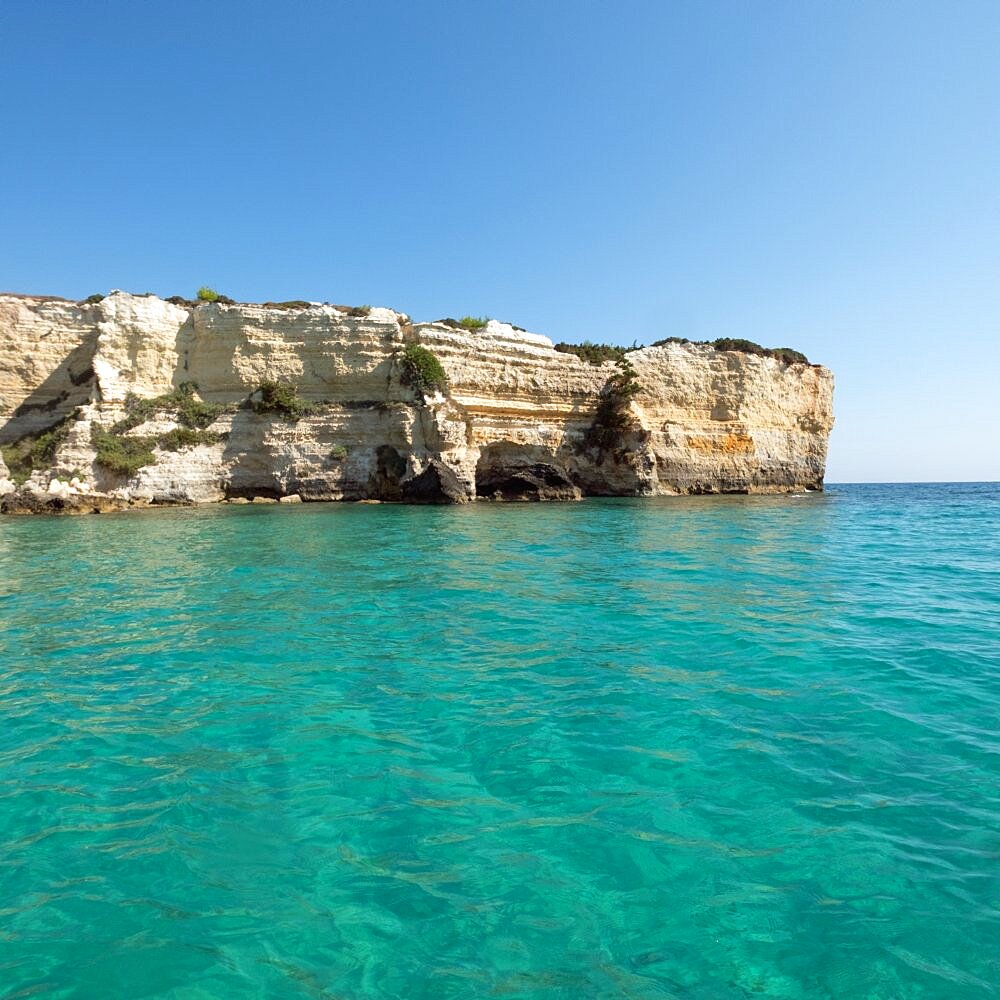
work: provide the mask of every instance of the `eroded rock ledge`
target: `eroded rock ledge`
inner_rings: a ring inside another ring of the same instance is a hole
[[[596,365],[553,349],[551,340],[495,321],[476,331],[445,323],[417,323],[390,309],[351,310],[329,305],[180,304],[115,291],[96,303],[0,294],[0,447],[0,493],[7,511],[111,509],[139,505],[297,496],[306,501],[371,499],[412,502],[460,502],[477,498],[512,500],[573,499],[581,496],[786,491],[822,488],[828,435],[832,424],[832,375],[823,367],[681,342],[628,352],[635,392],[623,396],[613,435],[594,435],[595,418],[619,371],[613,362]],[[444,391],[422,392],[407,383],[402,353],[412,343],[434,352],[448,377]],[[293,392],[298,403],[286,412],[261,405],[261,385],[277,383]],[[64,488],[75,477],[87,490]],[[109,451],[120,450],[126,459],[108,460]]]

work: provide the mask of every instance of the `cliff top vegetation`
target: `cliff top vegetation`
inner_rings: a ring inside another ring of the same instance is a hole
[[[719,338],[713,341],[696,341],[680,337],[670,337],[652,342],[651,346],[661,346],[672,344],[708,346],[720,351],[730,351],[759,356],[772,357],[787,364],[797,363],[808,364],[808,358],[801,352],[788,347],[766,348],[752,341],[739,338]],[[634,343],[630,348],[584,340],[581,344],[573,344],[562,342],[554,344],[555,350],[572,354],[594,365],[600,365],[610,361],[617,361],[624,358],[629,352],[641,349],[640,345]]]
[[[671,344],[707,346],[719,351],[736,352],[754,356],[771,357],[786,364],[811,364],[804,352],[788,347],[766,347],[748,339],[725,337],[712,340],[693,340],[684,337],[670,336],[652,342],[649,346],[662,346]],[[624,358],[626,354],[646,346],[635,343],[628,347],[585,340],[578,344],[559,342],[554,345],[555,350],[573,355],[596,366]],[[315,303],[305,300],[266,301],[262,303],[240,303],[208,286],[203,286],[197,290],[197,299],[187,299],[181,296],[170,296],[164,300],[188,308],[195,308],[205,303],[259,305],[264,308],[291,311],[309,309]],[[485,329],[491,317],[466,315],[458,319],[449,317],[435,321],[456,330],[476,331]],[[334,308],[356,318],[366,317],[372,311],[370,305],[352,306],[332,304]],[[97,304],[107,296],[95,293],[80,301],[81,305]],[[51,296],[24,296],[45,299],[56,299]],[[523,332],[525,328],[509,324],[515,329]],[[145,292],[144,296],[154,296],[153,292]]]
[[[809,364],[808,359],[804,353],[788,347],[768,348],[749,340],[741,338],[719,338],[713,341],[695,341],[680,337],[670,337],[655,341],[649,346],[661,346],[671,344],[692,344],[700,346],[710,346],[719,351],[728,351],[775,358],[787,364],[796,363]]]

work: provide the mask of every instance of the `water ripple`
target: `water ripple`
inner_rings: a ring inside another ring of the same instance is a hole
[[[966,1000],[1000,993],[1000,488],[967,484],[947,487],[852,487],[801,498],[709,498],[443,509],[363,506],[242,507],[58,520],[0,520],[0,992],[4,997],[307,998],[609,997]]]

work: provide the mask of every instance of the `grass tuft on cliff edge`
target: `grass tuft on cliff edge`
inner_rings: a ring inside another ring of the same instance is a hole
[[[197,300],[201,303],[214,303],[232,305],[236,301],[208,286],[201,286],[197,292]]]

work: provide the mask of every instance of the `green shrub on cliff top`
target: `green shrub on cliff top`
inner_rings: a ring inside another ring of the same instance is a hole
[[[447,384],[447,375],[438,357],[430,350],[418,344],[408,344],[403,351],[402,364],[402,380],[417,392],[423,398],[427,393],[446,390]]]
[[[768,353],[766,348],[761,345],[749,340],[741,338],[720,338],[710,343],[717,350],[743,353],[760,356],[764,356]]]
[[[781,361],[786,364],[797,363],[808,363],[807,357],[801,352],[787,347],[777,348],[766,348],[759,344],[742,338],[720,338],[710,343],[717,350],[739,352],[758,356],[771,357]]]
[[[489,321],[490,317],[475,317],[467,315],[457,321],[459,326],[467,330],[473,331],[485,328]]]
[[[608,361],[616,361],[625,357],[627,349],[619,346],[594,343],[586,339],[580,344],[573,344],[562,342],[554,344],[554,349],[560,352],[572,354],[593,365],[598,366]]]
[[[206,286],[201,286],[197,292],[197,300],[204,302],[217,302],[220,296],[218,292],[210,287]]]
[[[797,350],[785,347],[769,349],[769,354],[787,364],[796,363],[808,364],[808,359],[805,354]]]
[[[803,353],[794,349],[785,347],[773,348],[766,348],[755,342],[742,338],[719,338],[713,341],[691,341],[686,338],[672,336],[654,341],[651,346],[661,346],[671,344],[706,346],[710,346],[720,351],[743,353],[755,356],[772,357],[786,364],[800,363],[805,364],[809,363],[807,356]]]

